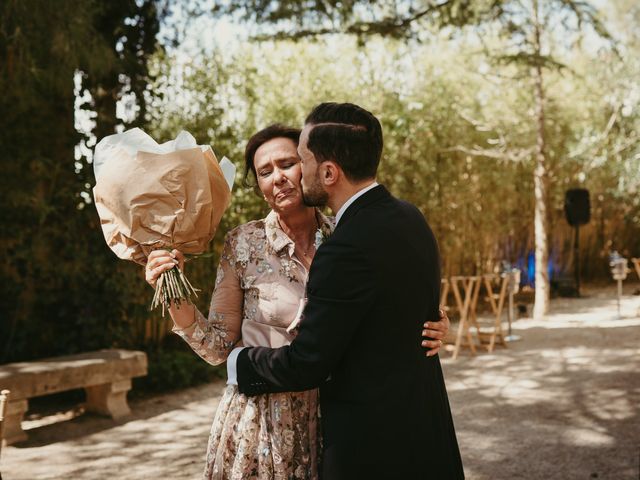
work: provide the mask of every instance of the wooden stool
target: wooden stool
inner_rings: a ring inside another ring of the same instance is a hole
[[[506,346],[501,322],[509,281],[508,276],[502,276],[491,274],[483,276],[484,283],[492,312],[495,318],[490,333],[481,332],[478,326],[478,336],[481,343],[488,343],[487,350],[490,354],[495,347],[496,341],[501,345]],[[499,293],[494,293],[494,283],[498,284]],[[486,339],[488,336],[488,342]]]
[[[476,352],[475,343],[472,337],[469,327],[469,321],[475,322],[475,310],[477,303],[478,287],[480,284],[481,277],[477,276],[453,276],[450,281],[452,289],[460,315],[460,321],[456,335],[455,345],[453,350],[452,359],[456,359],[462,346],[469,348],[473,356]],[[464,336],[466,343],[462,342]],[[460,292],[462,287],[463,293]]]
[[[478,279],[472,292],[471,293],[471,298],[468,311],[468,323],[469,327],[473,326],[478,336],[478,342],[480,342],[480,328],[478,323],[477,314],[477,308],[480,290],[482,289],[482,277],[478,275],[477,279]]]

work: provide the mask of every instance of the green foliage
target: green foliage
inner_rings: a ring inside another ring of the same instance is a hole
[[[0,136],[3,152],[0,161],[4,174],[0,180],[2,220],[0,228],[0,279],[5,287],[0,294],[2,313],[1,334],[3,359],[13,358],[11,351],[32,352],[33,345],[54,345],[57,314],[64,315],[73,309],[74,295],[69,295],[67,272],[83,267],[72,260],[88,238],[70,238],[68,232],[74,232],[87,218],[77,211],[78,193],[83,186],[73,170],[73,151],[79,137],[73,126],[73,77],[77,63],[91,61],[94,54],[102,51],[101,46],[94,41],[91,20],[94,12],[87,3],[10,1],[2,3],[0,37],[0,87],[3,93],[0,100],[1,121]],[[52,318],[51,322],[42,322],[46,318]]]
[[[132,317],[145,318],[150,289],[142,281],[139,266],[120,264],[104,244],[96,212],[86,201],[86,193],[93,174],[76,156],[75,149],[82,139],[74,124],[74,78],[81,69],[87,84],[99,86],[105,78],[112,78],[111,85],[127,83],[133,89],[143,90],[144,74],[140,70],[151,50],[141,39],[140,23],[144,21],[151,37],[155,28],[149,19],[154,13],[147,2],[125,1],[114,2],[40,1],[7,0],[0,5],[0,84],[3,94],[0,98],[0,143],[3,149],[0,164],[4,173],[0,179],[0,209],[3,213],[0,223],[0,281],[4,286],[0,292],[0,362],[35,358],[112,346],[132,347],[143,345],[134,335]],[[113,39],[124,37],[137,46],[120,51]],[[113,119],[98,118],[97,125],[116,125],[114,97]],[[105,23],[106,8],[116,21]]]
[[[99,139],[115,132],[118,125],[124,124],[128,127],[143,125],[146,115],[147,87],[150,80],[147,63],[149,56],[158,49],[157,35],[160,27],[160,15],[155,0],[114,0],[107,2],[94,2],[94,11],[93,25],[97,39],[103,47],[100,69],[93,68],[92,62],[81,62],[77,67],[82,73],[82,87],[79,94],[83,94],[86,89],[91,96],[91,102],[81,106],[93,112],[96,124],[91,133]],[[116,102],[125,95],[131,96],[130,103],[135,106],[136,111],[128,122],[123,122],[116,114]]]
[[[396,194],[418,205],[430,221],[440,241],[446,274],[485,272],[494,268],[501,259],[523,260],[533,247],[533,186],[532,169],[536,129],[532,110],[532,91],[527,77],[519,77],[517,66],[498,67],[491,56],[474,50],[474,34],[453,43],[443,37],[427,46],[408,45],[390,40],[372,40],[364,47],[346,36],[295,42],[267,42],[238,49],[235,54],[203,56],[189,63],[189,74],[182,76],[182,90],[165,97],[154,106],[164,128],[174,124],[173,131],[192,121],[203,132],[218,152],[238,161],[242,150],[226,138],[247,138],[254,131],[275,121],[300,126],[307,112],[319,101],[351,101],[364,105],[381,118],[385,135],[385,151],[378,178]],[[550,174],[551,254],[557,274],[571,269],[571,230],[566,226],[563,210],[564,190],[581,185],[591,190],[595,221],[583,228],[584,272],[590,278],[607,276],[606,255],[614,240],[617,247],[640,251],[630,236],[638,234],[640,223],[628,223],[630,208],[616,198],[628,197],[628,190],[615,183],[620,167],[616,158],[623,158],[629,172],[639,163],[632,153],[640,145],[630,125],[638,125],[639,116],[636,102],[629,117],[616,116],[615,128],[606,128],[612,114],[609,93],[620,101],[636,97],[631,65],[606,52],[595,58],[572,50],[565,59],[575,72],[569,75],[559,71],[549,73],[546,131]],[[221,230],[245,220],[243,213],[259,216],[261,199],[238,189]],[[213,122],[197,113],[204,108],[220,111]],[[612,76],[620,79],[613,92],[610,68],[626,71]],[[170,71],[175,60],[164,56],[165,71]],[[225,125],[225,137],[213,136],[219,125]],[[500,36],[488,40],[498,49]],[[185,97],[190,111],[181,114]],[[624,238],[620,238],[621,221],[625,223]]]
[[[412,0],[401,2],[394,0],[275,0],[232,0],[214,7],[213,12],[219,15],[239,14],[244,19],[264,27],[259,29],[258,38],[283,39],[297,39],[339,33],[356,35],[362,38],[378,35],[390,38],[420,38],[421,31],[425,28],[459,27],[494,18],[502,14],[504,1],[496,0]]]

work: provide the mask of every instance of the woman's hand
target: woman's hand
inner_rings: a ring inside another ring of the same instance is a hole
[[[439,321],[434,322],[428,321],[424,323],[424,328],[421,336],[426,337],[422,342],[422,346],[428,349],[425,356],[433,356],[438,353],[443,344],[443,340],[449,331],[450,323],[449,319],[443,309],[439,309],[440,317]]]
[[[171,269],[178,265],[180,270],[184,272],[184,265],[185,257],[181,252],[175,249],[171,251],[160,249],[151,252],[145,267],[145,280],[154,288],[159,277],[162,273]]]

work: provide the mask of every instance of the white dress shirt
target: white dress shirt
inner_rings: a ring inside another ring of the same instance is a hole
[[[366,187],[365,187],[357,192],[346,201],[338,211],[336,214],[335,220],[336,226],[340,220],[344,213],[351,204],[358,198],[370,190],[374,188],[379,185],[375,180],[373,183]]]
[[[246,347],[237,347],[232,350],[227,359],[227,385],[237,385],[237,369],[236,367],[238,354]],[[336,227],[344,213],[353,202],[365,193],[379,185],[375,180],[373,183],[358,191],[347,200],[338,211],[335,218]]]

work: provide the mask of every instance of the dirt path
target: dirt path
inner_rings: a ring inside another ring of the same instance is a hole
[[[484,353],[472,358],[466,352],[454,363],[443,354],[448,389],[467,478],[471,480],[526,479],[640,479],[640,297],[627,295],[623,302],[623,319],[617,319],[612,289],[587,292],[589,298],[553,300],[553,314],[543,324],[524,318],[514,323],[514,331],[523,339],[489,355]],[[1,465],[4,480],[67,479],[82,480],[120,479],[129,480],[160,478],[181,479],[199,479],[209,428],[223,385],[219,382],[166,395],[131,402],[134,414],[127,423],[115,423],[108,419],[87,415],[31,429],[28,443],[3,449]]]

